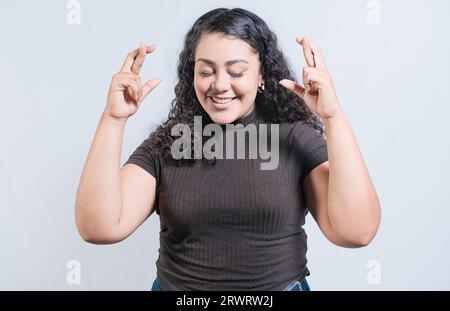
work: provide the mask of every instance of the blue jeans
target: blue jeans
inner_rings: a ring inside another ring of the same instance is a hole
[[[284,289],[286,291],[311,291],[311,290],[307,281],[305,277],[301,282],[295,281],[292,282],[289,286]],[[153,283],[151,291],[163,291],[163,290],[160,285],[158,278],[156,278]]]

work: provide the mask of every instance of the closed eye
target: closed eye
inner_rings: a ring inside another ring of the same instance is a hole
[[[214,73],[204,72],[199,72],[199,75],[203,77],[207,77],[213,74]],[[243,72],[239,73],[228,73],[233,77],[241,77],[243,76]]]
[[[211,73],[205,72],[200,72],[199,74],[202,76],[206,77],[211,75]]]

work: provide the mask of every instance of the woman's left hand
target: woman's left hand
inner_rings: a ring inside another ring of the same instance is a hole
[[[326,119],[334,117],[342,111],[338,101],[333,81],[331,76],[329,73],[320,50],[308,40],[305,36],[304,38],[297,38],[296,41],[303,47],[303,51],[307,66],[303,68],[302,78],[303,78],[304,87],[294,81],[286,79],[284,79],[279,82],[281,85],[297,94],[309,107],[313,111],[317,113],[321,119]]]

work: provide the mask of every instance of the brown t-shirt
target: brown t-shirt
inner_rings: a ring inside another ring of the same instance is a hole
[[[307,211],[304,200],[303,179],[313,168],[328,160],[326,139],[302,120],[291,123],[279,123],[279,164],[274,170],[261,170],[260,162],[268,162],[259,158],[255,159],[218,159],[214,166],[199,160],[192,166],[161,165],[159,198],[160,234],[159,258],[156,262],[158,278],[163,290],[283,290],[293,280],[301,280],[310,273],[307,268],[307,236],[303,228]],[[146,139],[133,153],[125,164],[130,163],[138,165],[156,178],[155,161]],[[232,123],[253,124],[260,130],[259,124],[263,122],[259,111],[253,110],[250,114]]]

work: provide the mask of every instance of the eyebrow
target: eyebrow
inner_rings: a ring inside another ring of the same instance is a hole
[[[248,64],[248,62],[242,59],[234,59],[236,60],[232,60],[225,62],[226,67],[227,66],[230,66],[237,63],[243,62]],[[200,58],[195,61],[197,62],[204,62],[210,65],[215,66],[216,64],[211,60],[206,59],[202,58]]]

